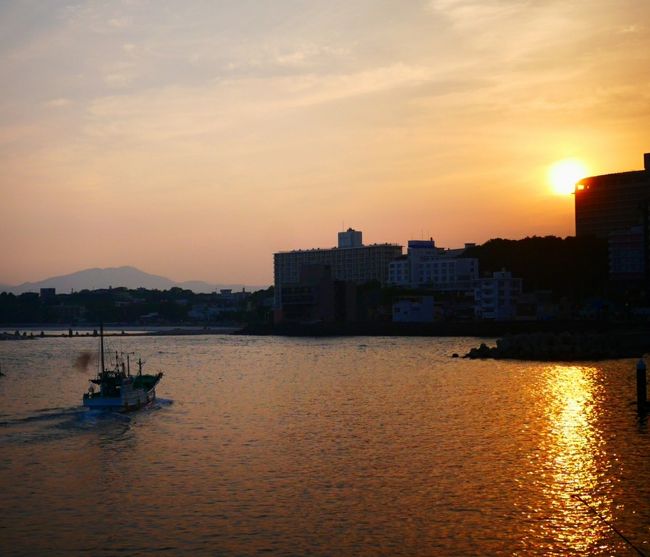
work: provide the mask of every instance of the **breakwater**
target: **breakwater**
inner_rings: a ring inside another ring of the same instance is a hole
[[[478,347],[471,349],[464,357],[472,359],[506,359],[552,361],[577,361],[600,360],[641,356],[650,351],[650,333],[643,331],[575,332],[564,331],[559,333],[555,332],[543,332],[509,335],[497,340],[495,347],[483,343]]]
[[[386,321],[373,322],[327,323],[319,322],[307,323],[249,324],[234,333],[240,335],[302,337],[363,336],[410,336],[455,337],[467,336],[474,337],[494,338],[520,334],[530,334],[545,333],[562,334],[566,332],[573,334],[593,333],[598,334],[613,334],[650,330],[647,324],[618,323],[607,321],[470,321],[443,321],[432,323],[398,323]]]

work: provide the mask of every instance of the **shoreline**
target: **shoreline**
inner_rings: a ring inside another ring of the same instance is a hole
[[[190,328],[179,326],[161,330],[132,330],[116,328],[111,330],[104,330],[104,337],[136,337],[159,336],[186,336],[209,335],[228,335],[233,334],[242,327],[220,327],[201,329],[192,327]],[[81,330],[76,330],[72,327],[72,335],[68,332],[59,332],[63,329],[51,327],[49,331],[45,327],[41,329],[38,325],[34,326],[29,326],[15,328],[14,332],[0,331],[0,341],[4,340],[9,341],[32,340],[43,338],[99,338],[99,334],[93,331],[88,331],[85,327]],[[15,334],[17,330],[19,334]]]
[[[506,321],[500,322],[478,321],[458,321],[459,322],[411,323],[376,322],[368,323],[311,323],[307,324],[289,323],[276,325],[270,324],[250,324],[233,333],[237,335],[303,337],[372,336],[459,337],[494,338],[520,334],[563,333],[581,334],[586,333],[608,334],[613,333],[641,333],[650,330],[647,323],[617,323],[602,321],[549,321],[545,322],[529,321]]]
[[[312,337],[384,336],[500,338],[506,336],[525,334],[556,334],[565,333],[578,334],[595,333],[599,334],[642,333],[650,331],[650,325],[646,323],[635,323],[600,321],[451,321],[430,323],[361,322],[351,323],[287,323],[281,324],[261,323],[219,326],[175,325],[152,327],[133,325],[105,325],[104,336],[172,336],[217,335]],[[12,340],[38,338],[69,338],[98,336],[98,327],[85,325],[75,326],[25,323],[27,324],[0,326],[0,340]]]
[[[591,361],[637,357],[650,352],[650,332],[647,324],[635,323],[614,323],[603,321],[579,321],[535,322],[530,321],[496,322],[401,323],[383,322],[363,323],[255,324],[239,326],[203,327],[178,325],[147,329],[135,326],[112,326],[103,332],[106,337],[201,336],[208,335],[265,336],[314,338],[359,337],[427,337],[431,338],[462,337],[489,339],[491,346],[481,343],[479,347],[473,348],[464,357],[474,359],[506,359],[540,361]],[[41,338],[98,338],[95,328],[82,327],[78,330],[63,327],[29,324],[21,328],[7,327],[0,330],[0,341],[34,340]]]
[[[242,326],[217,327],[175,326],[147,330],[137,327],[111,327],[103,333],[107,337],[203,336],[207,335],[272,336],[293,338],[380,337],[425,337],[430,338],[467,337],[486,340],[491,346],[483,342],[462,357],[472,359],[500,359],[526,361],[600,361],[610,359],[638,358],[650,352],[650,330],[643,324],[574,321],[573,322],[458,322],[417,324],[384,322],[336,324],[332,323],[288,324],[277,325],[267,324],[250,324]],[[80,329],[55,327],[49,328],[31,324],[23,329],[18,328],[11,332],[0,330],[0,341],[35,340],[41,338],[98,338],[97,330],[85,328]]]

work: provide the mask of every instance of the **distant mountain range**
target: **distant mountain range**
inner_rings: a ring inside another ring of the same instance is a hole
[[[192,290],[197,293],[208,293],[228,288],[238,291],[245,287],[249,292],[265,288],[267,286],[248,286],[240,284],[228,284],[220,285],[199,281],[191,281],[177,282],[162,276],[150,274],[131,266],[112,268],[96,268],[88,269],[66,275],[52,277],[38,282],[26,282],[16,286],[0,285],[0,291],[9,292],[16,294],[27,292],[39,292],[41,288],[56,288],[57,293],[68,293],[72,290],[79,291],[85,289],[89,290],[122,287],[133,289],[140,288],[165,290],[175,287]]]

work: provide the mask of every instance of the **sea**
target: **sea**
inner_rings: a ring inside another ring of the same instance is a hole
[[[650,555],[650,439],[647,420],[636,413],[635,359],[583,363],[473,360],[452,357],[490,339],[353,337],[321,339],[213,335],[109,337],[107,355],[122,352],[145,359],[145,372],[164,372],[155,405],[129,415],[85,410],[81,403],[97,364],[81,370],[79,354],[97,354],[97,339],[83,336],[0,342],[0,491],[0,556],[113,556],[117,555],[224,556],[274,555],[289,556]]]

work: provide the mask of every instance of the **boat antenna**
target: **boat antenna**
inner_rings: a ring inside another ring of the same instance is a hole
[[[631,547],[635,550],[638,555],[642,557],[646,557],[646,554],[642,550],[637,547],[610,522],[603,517],[601,513],[600,513],[594,508],[578,494],[572,494],[571,496],[575,498],[585,505],[598,519],[609,527],[622,539]]]
[[[105,371],[104,347],[103,330],[103,322],[100,322],[100,353],[101,365],[101,369],[102,375]]]

